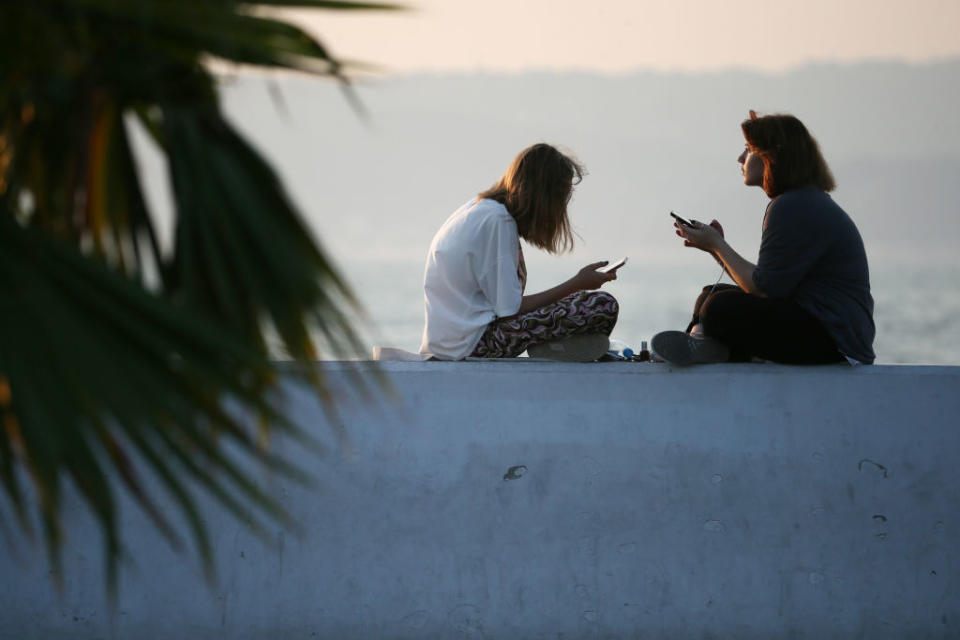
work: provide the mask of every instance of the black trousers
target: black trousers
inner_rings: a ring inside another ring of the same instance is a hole
[[[731,350],[731,361],[749,361],[754,357],[786,364],[822,364],[840,362],[845,360],[827,331],[815,317],[792,300],[765,298],[749,294],[735,285],[721,284],[714,288],[706,285],[696,302],[693,317],[687,329],[688,333],[696,323],[701,324],[704,334],[725,343]]]

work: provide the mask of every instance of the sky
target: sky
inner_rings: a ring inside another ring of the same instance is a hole
[[[262,81],[242,74],[225,102],[230,115],[275,164],[314,230],[344,269],[379,330],[379,343],[416,350],[422,328],[422,257],[438,225],[458,205],[494,180],[518,150],[539,139],[572,149],[591,171],[573,199],[571,215],[580,237],[575,252],[557,257],[528,252],[532,289],[547,289],[591,261],[630,256],[629,268],[615,289],[624,309],[617,335],[633,345],[661,329],[686,323],[692,291],[718,277],[714,263],[677,247],[666,211],[700,219],[720,218],[739,252],[755,257],[765,197],[760,189],[744,189],[735,160],[743,145],[738,125],[750,107],[765,113],[788,111],[801,117],[820,141],[841,186],[834,195],[854,217],[869,246],[878,320],[877,350],[883,362],[957,362],[960,325],[949,320],[960,315],[956,173],[960,162],[960,123],[955,109],[960,83],[960,0],[805,0],[748,3],[741,0],[677,0],[657,2],[598,0],[418,0],[408,12],[283,11],[314,34],[339,58],[379,65],[382,75],[358,77],[358,94],[371,118],[363,122],[333,84],[287,73]]]
[[[519,72],[531,70],[584,71],[615,74],[640,69],[667,71],[700,72],[739,68],[778,72],[813,62],[844,62],[879,59],[926,62],[960,55],[960,0],[787,0],[752,1],[738,0],[661,0],[657,1],[601,0],[413,0],[403,12],[366,12],[292,11],[287,15],[319,37],[338,57],[376,64],[387,73],[449,72]]]

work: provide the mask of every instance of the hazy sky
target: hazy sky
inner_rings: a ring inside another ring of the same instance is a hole
[[[960,0],[769,0],[765,2],[737,0],[659,0],[655,2],[618,0],[416,0],[407,4],[412,10],[403,13],[339,12],[295,12],[294,18],[316,34],[339,56],[379,64],[391,72],[442,71],[519,71],[529,69],[588,70],[614,73],[640,68],[662,70],[702,71],[736,67],[778,71],[812,61],[846,61],[881,58],[921,61],[960,55]]]

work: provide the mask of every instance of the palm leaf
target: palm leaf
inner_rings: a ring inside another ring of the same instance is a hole
[[[134,51],[150,50],[162,52],[171,60],[196,65],[198,54],[211,55],[238,63],[289,68],[324,73],[338,73],[340,65],[320,42],[299,28],[281,20],[251,15],[238,10],[239,3],[183,0],[170,0],[147,2],[132,2],[128,0],[29,0],[40,5],[47,4],[59,8],[66,20],[82,15],[92,28],[105,34],[120,34],[109,37],[115,44]],[[136,41],[129,34],[137,34]],[[144,10],[145,3],[150,9]]]
[[[243,467],[220,452],[214,436],[219,433],[233,441],[232,448],[282,471],[285,467],[257,446],[250,429],[223,408],[226,401],[269,416],[281,429],[296,431],[260,392],[263,379],[275,375],[268,363],[223,337],[211,327],[147,293],[123,277],[39,233],[18,228],[5,210],[0,212],[0,282],[7,304],[17,311],[0,315],[0,369],[10,389],[4,420],[16,422],[17,447],[8,436],[0,450],[0,468],[9,469],[17,462],[28,469],[38,501],[47,542],[55,568],[62,537],[58,517],[63,483],[68,476],[96,514],[104,530],[108,576],[115,580],[115,562],[121,551],[117,529],[115,500],[106,468],[119,468],[128,487],[148,512],[156,515],[157,509],[133,470],[133,460],[148,459],[188,521],[196,511],[191,498],[172,480],[185,471],[244,520],[254,518],[234,494],[284,522],[290,518],[246,478]],[[25,501],[10,472],[5,472],[4,491],[16,506]],[[155,438],[181,467],[174,467],[147,442]],[[201,554],[209,554],[208,546],[201,543]],[[129,441],[130,452],[120,442]]]
[[[8,27],[0,41],[0,285],[5,313],[0,314],[0,493],[10,501],[22,528],[29,533],[35,511],[55,571],[64,537],[59,515],[66,485],[72,485],[101,524],[109,585],[113,588],[123,547],[118,521],[118,488],[130,494],[172,544],[180,546],[179,527],[185,525],[209,572],[212,548],[197,504],[199,488],[253,529],[263,531],[266,519],[291,524],[291,517],[251,480],[251,469],[262,468],[304,482],[307,475],[261,445],[263,424],[316,449],[317,441],[286,419],[276,389],[281,373],[310,381],[327,407],[333,400],[314,361],[320,352],[347,359],[364,351],[354,328],[363,316],[351,291],[313,239],[269,164],[225,121],[219,109],[216,79],[203,64],[210,58],[331,75],[348,87],[343,65],[317,39],[281,19],[255,13],[256,8],[397,9],[397,5],[306,0],[6,0],[0,4],[0,23]],[[159,247],[155,223],[142,192],[124,118],[134,114],[168,157],[176,208],[175,248],[167,255]],[[294,363],[281,368],[271,360],[266,334],[272,331]]]
[[[232,328],[249,340],[261,335],[261,320],[267,320],[275,328],[287,353],[298,360],[312,360],[317,352],[310,334],[315,331],[330,338],[327,343],[335,355],[349,358],[363,349],[353,327],[357,317],[356,300],[334,268],[317,248],[268,164],[213,109],[200,113],[172,108],[164,108],[164,131],[177,208],[177,252],[173,264],[174,282],[192,307],[201,308],[223,326]],[[353,306],[354,312],[339,312],[338,300]]]
[[[319,0],[243,0],[241,4],[270,6],[295,7],[336,10],[404,10],[407,8],[403,5],[390,3],[377,3]]]

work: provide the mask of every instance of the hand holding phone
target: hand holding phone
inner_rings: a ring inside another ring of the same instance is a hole
[[[694,225],[690,222],[679,216],[672,211],[668,214],[673,217],[679,224],[689,227],[694,228]]]
[[[596,271],[603,273],[609,273],[614,272],[626,264],[628,258],[625,257],[620,260],[616,262],[600,268]]]

